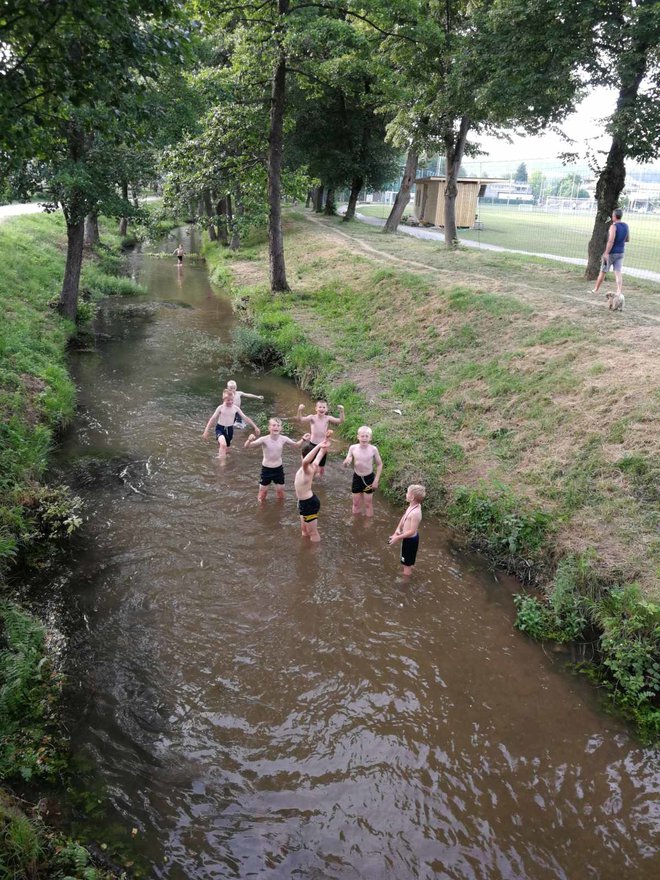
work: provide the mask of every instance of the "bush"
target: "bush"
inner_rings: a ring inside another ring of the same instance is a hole
[[[513,496],[503,492],[498,496],[493,497],[485,491],[458,487],[448,513],[452,521],[467,531],[499,564],[516,571],[523,580],[530,580],[532,567],[545,541],[551,520],[550,516],[540,511],[526,513],[520,509],[521,505]]]

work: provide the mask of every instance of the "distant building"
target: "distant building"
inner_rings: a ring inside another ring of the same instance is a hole
[[[495,180],[488,183],[483,197],[495,201],[505,201],[516,204],[523,203],[533,203],[534,197],[531,186],[525,182],[518,182],[510,180],[504,181]]]

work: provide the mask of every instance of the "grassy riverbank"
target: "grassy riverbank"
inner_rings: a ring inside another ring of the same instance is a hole
[[[60,684],[56,633],[40,622],[38,606],[34,615],[17,604],[7,577],[14,562],[37,556],[42,563],[53,545],[80,524],[79,501],[64,487],[41,484],[56,433],[74,413],[75,387],[67,372],[66,350],[73,337],[86,329],[95,309],[94,300],[103,295],[136,291],[136,285],[118,276],[122,263],[118,255],[119,237],[103,233],[105,244],[84,266],[78,326],[61,318],[54,308],[64,272],[66,236],[62,217],[37,214],[5,221],[0,227],[0,247],[4,257],[0,265],[0,306],[4,318],[0,332],[0,781],[5,787],[17,783],[45,784],[64,769],[63,748],[58,726],[57,707]],[[6,790],[0,792],[0,877],[71,877],[98,880],[111,874],[93,868],[91,858],[80,846],[46,829],[42,811],[18,801]]]
[[[465,533],[466,538],[527,582],[541,585],[549,599],[539,602],[532,595],[520,599],[519,625],[534,636],[579,641],[595,626],[594,650],[602,653],[604,678],[616,699],[650,735],[660,732],[659,586],[658,489],[660,440],[656,429],[660,405],[655,366],[660,318],[660,290],[649,285],[627,283],[627,312],[613,313],[587,292],[580,270],[513,255],[446,251],[435,244],[402,236],[388,237],[368,226],[323,220],[298,212],[289,214],[286,242],[287,268],[294,293],[271,298],[267,292],[268,271],[265,242],[233,257],[212,247],[206,250],[220,281],[231,267],[237,301],[250,323],[237,334],[235,350],[263,363],[279,363],[305,387],[347,407],[347,437],[363,422],[370,423],[386,463],[386,489],[398,497],[409,482],[424,482],[429,490],[429,508]]]

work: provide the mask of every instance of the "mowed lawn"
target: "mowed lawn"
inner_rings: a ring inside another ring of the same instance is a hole
[[[593,225],[593,216],[566,211],[562,214],[531,210],[525,206],[479,205],[479,218],[483,229],[459,230],[459,239],[481,242],[515,250],[586,259],[588,243]],[[630,227],[631,241],[626,250],[626,266],[660,272],[660,215],[644,214],[625,214],[624,218]],[[368,216],[387,217],[392,206],[383,204],[360,205],[359,212]]]

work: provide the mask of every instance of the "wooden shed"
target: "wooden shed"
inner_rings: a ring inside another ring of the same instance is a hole
[[[415,216],[420,223],[429,224],[440,227],[444,227],[444,201],[445,177],[425,177],[415,179],[416,189],[414,211]],[[477,218],[478,198],[484,194],[486,187],[494,179],[466,178],[457,179],[458,192],[456,199],[456,224],[458,228],[470,228],[474,226]]]

